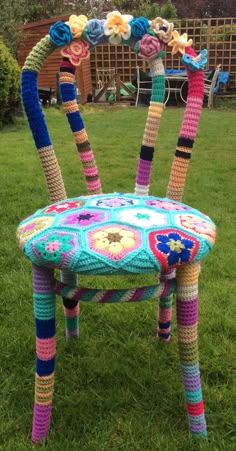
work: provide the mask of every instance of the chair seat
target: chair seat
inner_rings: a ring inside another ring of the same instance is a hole
[[[79,197],[64,200],[40,209],[20,223],[17,230],[18,243],[26,255],[35,265],[65,269],[79,273],[95,274],[136,273],[145,273],[163,270],[191,262],[201,260],[213,246],[215,239],[215,226],[210,218],[197,210],[186,205],[166,198],[160,198],[152,196],[138,196],[133,194],[113,193]]]

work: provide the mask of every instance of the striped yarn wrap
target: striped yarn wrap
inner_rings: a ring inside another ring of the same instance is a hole
[[[183,120],[172,166],[167,191],[167,197],[178,201],[182,200],[187,172],[191,156],[192,149],[198,126],[203,103],[204,93],[204,88],[203,71],[199,69],[198,71],[193,72],[186,66],[188,77],[188,91],[187,102]],[[196,56],[196,54],[191,47],[187,47],[185,52],[192,56]]]
[[[28,56],[22,69],[21,82],[21,93],[24,107],[32,134],[37,148],[44,172],[47,184],[51,202],[56,202],[66,198],[66,193],[62,176],[56,156],[54,151],[38,96],[38,86],[37,88],[38,75],[45,60],[56,47],[50,42],[48,34],[37,43]]]
[[[76,99],[75,84],[75,67],[67,60],[62,60],[60,68],[60,83],[61,95],[64,109],[74,137],[79,154],[80,160],[82,164],[87,186],[88,194],[97,194],[101,193],[101,185],[95,160],[94,155],[89,142],[87,133],[84,126],[83,122]]]
[[[197,330],[198,320],[198,290],[199,262],[177,268],[177,298],[176,302],[177,316],[178,338],[179,349],[181,368],[186,402],[186,406],[188,415],[191,433],[198,436],[206,436],[207,433],[200,377],[198,349],[198,334]]]
[[[163,291],[163,292],[160,296],[158,307],[158,318],[157,333],[158,337],[167,342],[171,340],[171,328],[172,310],[173,296],[173,292],[167,291],[168,292]],[[171,281],[175,280],[175,270],[169,268],[169,270],[160,274],[160,281],[165,284],[168,280]]]
[[[35,397],[32,432],[32,441],[35,442],[46,437],[49,431],[54,383],[54,371],[55,365],[56,343],[55,308],[55,295],[53,291],[54,284],[53,271],[33,265],[33,291],[36,332],[36,363],[35,386]]]
[[[79,302],[77,299],[76,301],[63,297],[64,312],[66,325],[66,335],[68,338],[71,337],[78,337],[79,335]],[[77,275],[67,270],[62,271],[62,276],[61,278],[62,282],[68,284],[72,285],[76,285],[77,279]]]
[[[151,169],[154,152],[154,147],[158,134],[161,116],[162,116],[165,93],[165,80],[163,63],[161,58],[156,58],[158,59],[148,61],[151,72],[152,80],[152,90],[151,99],[148,111],[142,144],[140,154],[137,171],[135,189],[135,195],[148,195],[150,183]]]
[[[59,295],[64,296],[68,299],[76,301],[78,300],[88,302],[90,301],[100,303],[108,303],[129,302],[146,301],[152,299],[156,299],[163,295],[168,296],[175,292],[176,286],[175,279],[161,281],[160,284],[141,287],[140,288],[124,289],[113,289],[105,290],[86,288],[71,286],[59,281],[55,281],[54,292]]]

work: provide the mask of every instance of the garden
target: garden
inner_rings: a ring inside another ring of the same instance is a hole
[[[175,319],[170,343],[164,343],[156,338],[156,301],[127,305],[98,305],[83,303],[81,307],[79,340],[66,341],[62,301],[57,298],[57,351],[56,378],[52,424],[45,450],[114,451],[194,450],[235,450],[236,426],[235,410],[236,398],[235,377],[236,373],[235,280],[236,254],[234,249],[236,221],[235,214],[236,153],[235,111],[219,104],[213,111],[204,108],[190,165],[183,201],[210,216],[217,226],[217,238],[215,246],[207,258],[203,260],[200,278],[199,343],[203,390],[208,427],[208,437],[197,441],[189,436],[179,365]],[[1,399],[0,408],[0,449],[5,451],[37,449],[30,439],[34,385],[35,337],[31,280],[31,265],[17,246],[15,234],[18,223],[38,209],[50,203],[37,152],[34,148],[26,118],[20,115],[15,122],[2,130],[0,136],[1,197],[0,292],[1,335],[0,346],[1,363],[0,368]],[[139,151],[147,109],[127,107],[102,107],[91,105],[82,107],[83,116],[99,169],[103,192],[133,192]],[[50,107],[44,111],[57,155],[62,169],[68,197],[86,194],[86,187],[75,147],[62,108]],[[167,107],[163,114],[152,173],[151,195],[165,196],[167,184],[183,112],[182,108]],[[133,286],[137,281],[135,276],[100,276],[93,283],[101,288]],[[156,278],[155,274],[138,277],[138,284],[151,284]],[[92,276],[80,276],[81,285],[87,285],[92,280]]]

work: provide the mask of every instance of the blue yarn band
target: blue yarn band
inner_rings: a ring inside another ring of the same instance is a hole
[[[37,85],[37,81],[38,73],[28,70],[22,70],[21,89],[21,93],[24,107],[29,123],[35,142],[37,149],[44,147],[50,146],[52,144],[51,141],[46,124],[43,112],[39,102],[38,92]]]
[[[36,336],[39,338],[50,338],[54,336],[55,334],[56,329],[55,324],[55,318],[54,318],[50,320],[41,320],[37,319],[35,320],[36,328]]]
[[[51,374],[54,370],[55,364],[55,358],[45,361],[37,358],[36,361],[36,371],[39,376],[47,376]]]

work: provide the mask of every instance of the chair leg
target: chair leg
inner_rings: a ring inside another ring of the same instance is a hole
[[[177,268],[177,295],[176,304],[177,316],[178,338],[180,359],[185,396],[191,434],[195,436],[207,436],[207,431],[204,410],[200,377],[198,349],[198,334],[197,330],[198,320],[198,279],[200,266],[198,262]]]
[[[52,403],[54,384],[54,374],[56,347],[56,343],[55,308],[55,295],[53,291],[54,279],[52,270],[33,265],[33,287],[34,307],[36,330],[36,363],[35,386],[35,397],[32,432],[32,441],[35,442],[46,439],[50,426]]]
[[[70,338],[71,337],[78,337],[79,333],[79,312],[80,310],[78,301],[70,300],[72,299],[63,298],[64,311],[66,326],[66,337]],[[61,278],[63,282],[72,285],[76,285],[77,281],[77,276],[76,274],[69,271],[64,270],[63,272],[62,270]]]
[[[158,337],[167,342],[171,339],[171,328],[172,310],[173,294],[167,293],[165,296],[160,296],[159,300],[158,309],[158,314],[157,335]],[[160,274],[160,282],[165,282],[163,281],[169,280],[175,277],[175,270],[171,269],[167,271]]]

